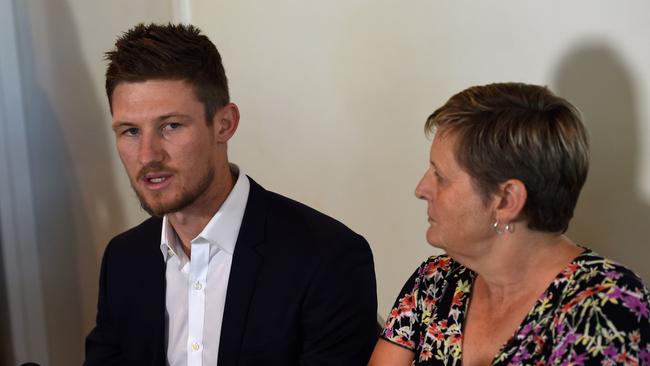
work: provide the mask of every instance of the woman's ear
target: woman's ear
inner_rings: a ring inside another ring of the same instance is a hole
[[[517,179],[510,179],[498,185],[500,186],[496,194],[498,198],[496,209],[496,218],[501,222],[507,223],[515,221],[519,218],[527,200],[527,189],[523,182]]]
[[[239,111],[237,105],[233,103],[228,103],[228,104],[220,108],[215,114],[213,118],[213,124],[215,137],[218,142],[225,143],[234,135],[237,129],[240,117]]]

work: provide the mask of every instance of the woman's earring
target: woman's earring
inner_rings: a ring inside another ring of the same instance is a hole
[[[492,226],[493,226],[494,231],[499,235],[502,235],[505,231],[499,228],[499,221],[500,220],[496,219]],[[506,230],[508,228],[507,224],[506,226]]]
[[[496,219],[492,226],[495,232],[499,235],[501,235],[505,233],[505,232],[514,233],[515,229],[515,224],[511,222],[505,224],[505,225],[503,229],[499,228],[500,224],[498,219]]]

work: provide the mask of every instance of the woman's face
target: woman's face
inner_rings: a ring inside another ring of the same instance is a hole
[[[493,237],[495,233],[492,229],[492,225],[494,218],[494,199],[485,203],[472,184],[472,179],[457,163],[454,153],[456,138],[452,132],[443,134],[437,133],[431,146],[429,167],[416,187],[415,193],[417,197],[427,202],[427,213],[429,225],[426,236],[427,240],[431,245],[443,249],[452,256],[456,253],[470,255],[478,250],[486,244],[488,239]]]

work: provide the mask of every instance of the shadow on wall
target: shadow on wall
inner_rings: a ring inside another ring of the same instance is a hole
[[[9,305],[6,297],[7,291],[4,262],[3,251],[0,250],[0,364],[5,365],[11,365],[15,364],[11,340],[12,339],[10,329],[9,308],[8,310]],[[2,247],[2,235],[0,235],[0,248]]]
[[[69,5],[65,0],[53,0],[44,2],[14,1],[14,5],[19,47],[32,180],[38,243],[40,257],[50,365],[73,365],[82,363],[84,338],[94,320],[96,305],[98,271],[96,238],[106,237],[124,227],[124,213],[116,190],[110,164],[112,147],[104,129],[100,125],[104,120],[101,106],[102,96],[96,95],[79,47],[79,39]]]
[[[648,220],[650,216],[650,206],[643,203],[639,189],[636,185],[639,167],[640,125],[631,77],[624,64],[614,51],[605,44],[588,44],[579,46],[562,59],[556,70],[554,85],[557,94],[568,99],[582,111],[590,138],[591,158],[589,175],[576,209],[575,215],[570,227],[569,236],[579,244],[589,247],[603,255],[627,265],[643,278],[647,284],[650,279],[650,267],[646,266],[650,255],[650,248],[647,244],[647,239],[650,235]]]

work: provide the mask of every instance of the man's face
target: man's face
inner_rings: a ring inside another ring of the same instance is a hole
[[[149,80],[142,82],[123,82],[115,88],[112,97],[113,127],[116,136],[117,148],[132,185],[144,209],[152,215],[161,216],[168,213],[181,211],[195,203],[200,197],[209,195],[214,188],[215,173],[218,157],[218,144],[213,126],[206,123],[203,104],[198,101],[190,85],[183,81],[173,80]]]

